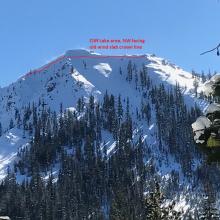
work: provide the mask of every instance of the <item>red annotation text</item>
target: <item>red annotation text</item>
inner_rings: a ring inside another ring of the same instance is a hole
[[[97,49],[101,50],[100,49],[104,50],[105,48],[106,50],[109,49],[113,50],[116,49],[125,49],[123,50],[130,49],[143,49],[143,45],[145,44],[145,39],[126,38],[120,39],[106,39],[92,38],[88,41],[90,42],[89,49],[95,50]]]

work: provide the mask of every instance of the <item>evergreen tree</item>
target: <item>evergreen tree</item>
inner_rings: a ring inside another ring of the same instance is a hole
[[[2,136],[2,125],[0,121],[0,136]]]
[[[14,126],[13,118],[12,120],[11,118],[9,125],[9,129],[12,129]]]
[[[130,59],[127,66],[127,78],[126,78],[130,83],[132,81],[133,75],[132,63]]]

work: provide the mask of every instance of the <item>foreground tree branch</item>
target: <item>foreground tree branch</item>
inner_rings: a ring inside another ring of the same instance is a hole
[[[203,55],[207,53],[212,52],[216,50],[217,52],[217,56],[219,56],[220,55],[219,48],[220,48],[220,44],[219,43],[216,47],[210,50],[204,52],[199,55]]]

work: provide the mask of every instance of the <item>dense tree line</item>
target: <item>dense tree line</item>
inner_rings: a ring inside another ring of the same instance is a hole
[[[81,98],[77,101],[76,111],[65,110],[61,103],[59,112],[52,112],[43,99],[24,107],[21,112],[15,110],[15,117],[10,121],[9,128],[17,127],[23,129],[23,135],[33,136],[29,146],[18,151],[19,160],[14,164],[14,168],[8,170],[8,175],[0,186],[0,215],[8,215],[13,219],[45,219],[52,220],[89,219],[140,220],[181,219],[182,213],[175,211],[175,201],[164,207],[164,201],[179,191],[179,176],[175,171],[171,173],[171,177],[166,188],[160,186],[161,184],[157,177],[152,150],[144,140],[141,132],[134,138],[133,132],[137,125],[137,121],[144,121],[148,127],[155,116],[157,128],[156,132],[157,140],[157,146],[166,158],[171,154],[181,165],[184,175],[189,176],[193,173],[191,159],[195,154],[199,154],[192,142],[191,124],[200,113],[198,107],[194,106],[189,110],[186,106],[181,89],[178,84],[174,88],[166,89],[163,84],[154,87],[145,65],[139,70],[133,62],[128,62],[126,73],[120,68],[120,76],[125,78],[141,95],[141,101],[140,106],[137,105],[136,112],[131,106],[129,98],[120,95],[116,96],[107,92],[103,95],[103,100],[95,101],[95,97],[91,95],[87,103]],[[107,146],[103,141],[103,131],[107,132],[112,135],[115,145],[114,149],[109,154]],[[16,174],[21,174],[27,177],[20,185],[16,181]],[[207,204],[205,202],[203,208],[199,212],[198,216],[207,214]],[[213,199],[212,206],[208,207],[213,212],[215,203]],[[48,174],[48,178],[44,179],[41,174]],[[52,174],[56,167],[59,174]],[[201,178],[198,171],[197,182]],[[152,163],[146,163],[149,159]]]
[[[27,219],[103,219],[108,216],[112,219],[148,219],[148,209],[152,209],[151,200],[144,197],[144,193],[146,178],[146,166],[144,162],[143,150],[144,148],[141,135],[137,143],[132,143],[132,120],[130,113],[129,100],[127,100],[124,111],[119,96],[117,102],[117,111],[115,97],[106,93],[102,105],[94,102],[94,97],[91,96],[88,104],[85,108],[83,113],[80,118],[78,113],[63,110],[61,105],[59,118],[55,113],[51,113],[49,109],[43,108],[41,114],[37,114],[35,106],[32,104],[32,111],[28,106],[24,117],[24,121],[28,122],[30,117],[33,117],[33,124],[25,128],[28,130],[32,127],[33,139],[29,148],[22,149],[19,153],[20,161],[14,165],[16,171],[31,177],[30,181],[26,180],[20,185],[16,183],[15,174],[9,171],[8,176],[0,186],[0,190],[1,200],[0,205],[2,214],[10,215],[14,219],[18,218]],[[115,153],[109,157],[106,152],[106,146],[101,146],[101,128],[107,129],[112,132],[116,142]],[[52,169],[54,163],[59,163],[60,167],[59,173],[56,180],[51,172],[48,180],[44,181],[41,176],[41,171],[48,172]],[[62,145],[72,148],[72,153],[68,153]],[[162,209],[158,204],[157,209]]]

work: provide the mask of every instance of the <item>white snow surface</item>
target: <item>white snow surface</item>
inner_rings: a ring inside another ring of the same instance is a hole
[[[192,125],[193,130],[195,131],[203,129],[208,128],[211,126],[211,122],[208,118],[204,116],[200,116]]]
[[[208,107],[205,112],[206,115],[209,114],[213,113],[217,111],[220,111],[220,104],[216,103],[211,103]]]
[[[197,143],[201,143],[201,144],[205,142],[206,141],[202,140],[199,139],[204,132],[205,129],[210,127],[211,126],[211,122],[208,118],[204,116],[200,116],[192,125],[192,128],[194,132],[194,139],[196,142]]]
[[[95,64],[94,69],[96,69],[97,70],[106,77],[110,77],[109,76],[112,71],[112,68],[110,67],[108,63],[100,63],[96,65]]]
[[[201,88],[205,95],[206,94],[208,96],[213,94],[213,85],[218,82],[220,82],[220,73],[215,74],[214,77],[213,75],[209,81],[205,82]]]
[[[14,128],[6,132],[0,138],[0,179],[4,178],[7,172],[7,168],[16,160],[17,156],[18,149],[28,146],[29,139],[24,137],[23,136],[23,131],[19,129]]]

